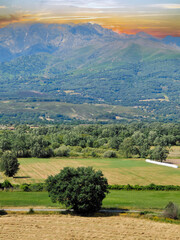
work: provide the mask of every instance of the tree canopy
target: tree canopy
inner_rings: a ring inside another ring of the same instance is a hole
[[[108,183],[106,178],[105,178],[100,170],[96,171],[91,167],[81,167],[75,168],[65,167],[60,173],[54,176],[49,176],[46,181],[48,193],[51,198],[52,202],[58,202],[64,204],[68,208],[72,208],[77,213],[82,214],[86,214],[93,213],[101,209],[102,201],[108,192]]]
[[[0,165],[1,169],[4,173],[5,175],[9,177],[13,177],[17,172],[19,169],[19,163],[15,155],[15,154],[10,151],[6,151],[6,153],[5,151],[1,157],[1,161]]]

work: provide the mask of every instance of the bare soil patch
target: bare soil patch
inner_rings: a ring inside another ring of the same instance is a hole
[[[101,239],[106,240],[111,240],[115,239],[119,240],[123,239],[130,240],[154,240],[152,239],[160,240],[158,239],[167,240],[179,240],[180,232],[180,226],[164,223],[155,222],[147,220],[120,216],[102,217],[82,217],[66,215],[67,216],[61,215],[9,215],[0,217],[0,240],[20,240],[24,239],[29,240],[58,240],[89,240],[93,239],[97,240]]]
[[[180,159],[170,159],[166,160],[166,163],[170,163],[175,164],[179,166],[180,166]]]

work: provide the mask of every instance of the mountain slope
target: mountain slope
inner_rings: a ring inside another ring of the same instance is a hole
[[[180,89],[180,48],[176,45],[177,40],[172,44],[173,38],[167,43],[163,39],[161,40],[144,33],[139,33],[135,35],[117,34],[96,24],[70,25],[46,25],[42,24],[22,25],[12,25],[0,30],[0,95],[2,100],[11,98],[20,99],[29,97],[37,99],[55,99],[59,101],[75,103],[99,103],[130,106],[141,108],[155,116],[159,114],[165,119],[178,118]]]

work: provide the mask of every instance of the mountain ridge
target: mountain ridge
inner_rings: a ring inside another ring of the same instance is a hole
[[[180,82],[179,78],[180,74],[180,49],[177,44],[172,43],[174,37],[162,39],[159,39],[145,33],[141,32],[135,35],[125,36],[114,32],[99,25],[98,24],[66,25],[59,25],[55,24],[49,25],[42,24],[14,25],[9,26],[0,30],[0,100],[14,99],[19,100],[32,98],[36,100],[40,99],[57,100],[62,102],[77,103],[104,104],[128,106],[141,108],[155,116],[161,113],[165,119],[177,118],[180,98]],[[29,93],[26,96],[23,92]],[[40,94],[33,94],[38,91]],[[176,38],[174,42],[178,42]]]
[[[0,57],[0,61],[4,61],[18,57],[22,55],[28,55],[37,53],[42,52],[47,52],[51,53],[55,52],[61,48],[67,47],[74,48],[80,45],[82,46],[90,42],[97,45],[97,42],[102,41],[105,43],[113,42],[114,41],[123,42],[127,41],[131,42],[140,41],[151,41],[156,43],[160,47],[161,44],[165,44],[166,49],[177,49],[179,42],[179,38],[169,37],[165,38],[161,40],[157,38],[143,32],[140,32],[134,35],[128,35],[124,38],[125,35],[116,33],[109,29],[104,28],[97,24],[79,24],[75,25],[61,24],[45,24],[37,23],[35,24],[12,24],[4,28],[0,29],[0,48],[1,53],[0,55],[4,56],[3,51],[9,51],[7,59]],[[174,39],[174,45],[172,44]]]

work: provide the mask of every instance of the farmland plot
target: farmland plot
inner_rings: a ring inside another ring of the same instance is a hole
[[[107,240],[111,239],[112,240],[130,240],[134,239],[145,240],[155,239],[168,240],[178,240],[180,235],[180,226],[164,223],[154,222],[147,220],[120,216],[100,217],[82,217],[66,215],[67,216],[59,215],[33,215],[29,216],[25,215],[10,215],[6,216],[2,216],[0,219],[0,240],[14,240],[21,239],[32,240],[36,239],[41,240],[49,239],[54,240],[58,239],[61,240],[89,240],[94,239],[98,240],[100,239]]]

